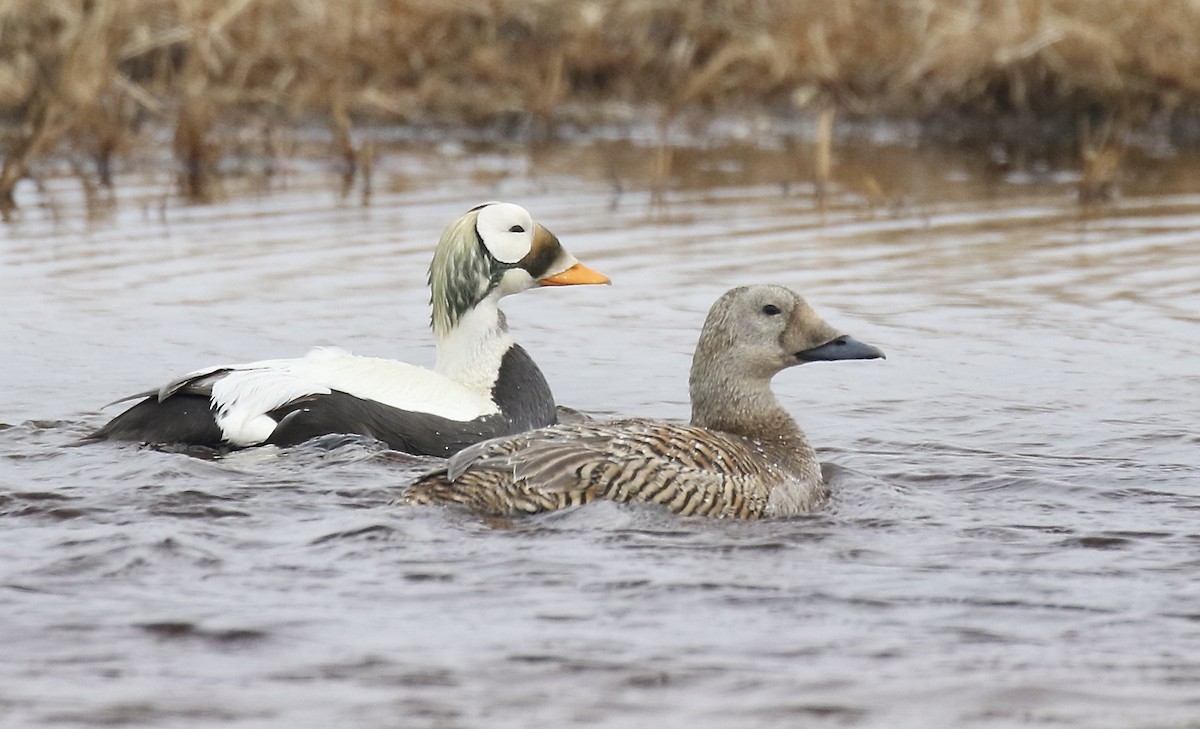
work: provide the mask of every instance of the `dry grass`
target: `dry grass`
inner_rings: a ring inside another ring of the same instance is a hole
[[[329,126],[335,151],[351,177],[370,161],[352,133],[356,122],[462,125],[525,133],[552,133],[557,125],[626,121],[647,115],[662,125],[691,110],[739,112],[751,108],[828,120],[873,114],[936,121],[949,135],[977,123],[992,131],[1015,118],[1020,134],[1076,131],[1083,120],[1129,129],[1194,120],[1200,95],[1200,6],[1190,0],[791,0],[0,0],[0,116],[10,121],[0,182],[0,201],[11,202],[11,189],[37,159],[60,151],[93,161],[98,181],[107,181],[113,160],[150,138],[139,129],[169,129],[184,189],[200,198],[208,194],[219,161],[233,143],[222,131],[318,121]],[[259,153],[270,155],[267,131]]]

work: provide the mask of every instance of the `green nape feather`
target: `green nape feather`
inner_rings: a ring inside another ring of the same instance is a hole
[[[456,325],[463,315],[481,301],[496,284],[498,280],[491,258],[483,251],[476,227],[478,211],[474,210],[464,215],[446,228],[435,251],[430,268],[428,281],[431,289],[432,327],[435,335],[441,336],[447,333]]]

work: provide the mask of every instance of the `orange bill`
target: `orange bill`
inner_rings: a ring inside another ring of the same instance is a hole
[[[566,270],[554,275],[539,279],[538,283],[544,286],[556,286],[590,284],[611,284],[610,279],[603,274],[578,262]]]

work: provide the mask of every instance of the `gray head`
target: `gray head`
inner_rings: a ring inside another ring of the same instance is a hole
[[[489,202],[475,207],[447,226],[435,251],[429,274],[433,313],[431,322],[436,335],[445,335],[464,314],[488,296],[498,298],[539,286],[610,283],[607,277],[581,264],[563,248],[553,233],[534,221],[528,211],[513,203]]]
[[[883,351],[841,333],[821,319],[802,297],[783,286],[757,285],[734,288],[722,295],[711,308],[702,330],[693,360],[690,379],[694,424],[709,424],[720,412],[737,410],[745,417],[775,401],[769,390],[769,382],[774,375],[786,368],[810,362],[884,358]]]

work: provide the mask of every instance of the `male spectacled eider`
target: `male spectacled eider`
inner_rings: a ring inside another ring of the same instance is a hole
[[[264,444],[293,445],[324,434],[358,434],[377,438],[392,448],[415,454],[447,456],[474,442],[556,423],[555,403],[547,382],[527,352],[512,340],[498,302],[502,297],[535,287],[610,283],[607,277],[581,264],[561,246],[557,238],[518,204],[491,202],[473,208],[444,229],[429,270],[436,365],[432,370],[392,360],[357,356],[336,348],[315,349],[304,357],[211,367],[189,373],[159,388],[116,401],[145,398],[95,432],[89,440],[111,439],[156,444],[238,448]]]
[[[507,515],[554,510],[598,500],[657,503],[678,514],[748,518],[797,515],[810,512],[829,497],[817,457],[800,428],[771,391],[770,380],[783,369],[808,362],[884,358],[881,350],[843,335],[824,322],[801,297],[785,287],[760,285],[733,289],[722,296],[710,310],[695,351],[690,376],[691,424],[638,419],[558,425],[476,444],[451,457],[446,465],[421,476],[400,499],[400,503],[461,504],[491,515]]]

